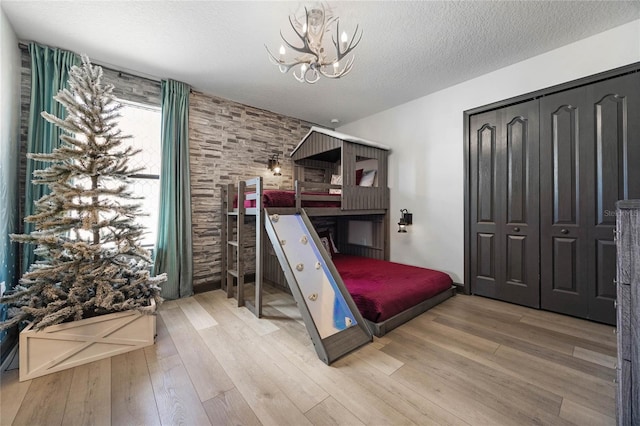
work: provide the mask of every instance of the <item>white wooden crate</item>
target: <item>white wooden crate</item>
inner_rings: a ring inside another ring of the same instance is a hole
[[[20,361],[20,382],[73,367],[153,345],[156,333],[156,314],[148,315],[132,310],[113,313],[47,327],[38,331],[32,330],[31,324],[20,333],[19,351]]]

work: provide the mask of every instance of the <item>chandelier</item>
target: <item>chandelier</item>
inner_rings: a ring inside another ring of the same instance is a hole
[[[359,43],[362,37],[362,32],[357,25],[353,36],[350,40],[346,32],[340,33],[338,17],[334,17],[331,12],[325,9],[324,5],[320,5],[309,10],[305,7],[304,17],[299,18],[294,15],[289,15],[289,22],[295,33],[302,43],[302,46],[297,46],[287,41],[281,31],[280,35],[285,45],[300,55],[290,60],[285,59],[286,49],[284,45],[280,45],[279,54],[276,58],[265,44],[271,62],[279,66],[281,73],[286,73],[293,68],[293,75],[298,82],[314,83],[318,81],[321,76],[334,79],[345,76],[352,70],[354,55],[347,57]],[[334,51],[330,56],[327,52],[332,50],[329,42],[325,43],[324,36],[331,31],[335,24],[335,35],[332,39]]]

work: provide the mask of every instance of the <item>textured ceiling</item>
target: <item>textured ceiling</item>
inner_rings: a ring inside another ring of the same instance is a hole
[[[280,44],[279,31],[288,27],[288,14],[298,11],[302,2],[163,1],[30,1],[2,0],[1,5],[20,40],[38,42],[88,54],[94,61],[138,74],[184,81],[199,91],[328,126],[332,118],[338,118],[342,125],[628,22],[640,18],[640,1],[480,1],[328,2],[340,18],[341,28],[351,32],[357,23],[364,31],[362,42],[355,51],[355,65],[350,75],[338,80],[322,80],[313,85],[299,83],[289,74],[282,74],[268,61],[264,43],[276,52]]]

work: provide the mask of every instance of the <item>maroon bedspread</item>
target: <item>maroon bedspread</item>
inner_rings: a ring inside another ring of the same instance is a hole
[[[295,207],[295,191],[291,190],[263,190],[263,203],[264,207]],[[303,201],[302,207],[340,207],[340,194],[332,195],[331,196],[336,198],[336,201]],[[246,208],[255,207],[255,200],[245,200],[244,204]],[[325,192],[303,192],[303,195],[330,195]],[[234,207],[237,207],[237,195],[234,203]]]
[[[445,273],[429,269],[412,266],[364,257],[336,254],[333,261],[354,301],[364,318],[376,323],[386,320],[403,311],[446,290],[452,286],[452,279]]]

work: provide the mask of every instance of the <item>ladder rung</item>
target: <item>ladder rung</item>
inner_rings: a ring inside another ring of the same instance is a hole
[[[226,215],[233,216],[238,216],[238,212],[236,211],[231,211],[226,213],[228,214]]]
[[[235,270],[227,270],[228,274],[233,276],[237,278],[238,276],[238,272]]]
[[[238,247],[238,242],[236,241],[228,241],[228,244],[232,246]]]

